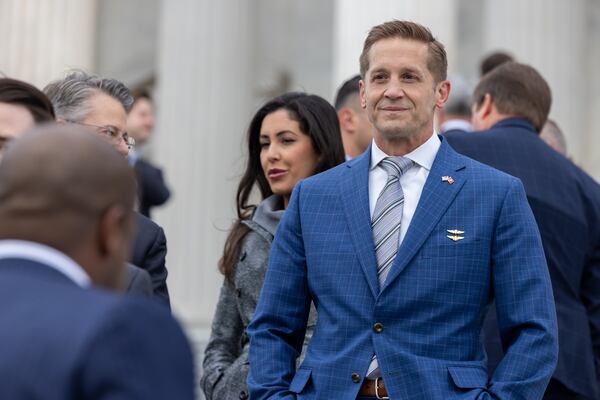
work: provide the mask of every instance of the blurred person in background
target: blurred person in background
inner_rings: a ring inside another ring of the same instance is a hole
[[[545,124],[551,105],[551,91],[545,79],[533,68],[527,65],[510,62],[499,66],[484,76],[476,87],[473,98],[473,127],[480,132],[446,134],[447,141],[458,152],[521,179],[530,205],[539,228],[552,283],[559,330],[559,350],[558,363],[545,394],[544,399],[597,399],[600,394],[598,385],[600,358],[600,228],[600,185],[570,161],[546,145],[537,134]],[[502,369],[503,348],[508,344],[499,338],[498,319],[492,312],[483,328],[490,373],[496,368]],[[526,279],[526,275],[520,275],[515,279]]]
[[[183,332],[167,310],[146,300],[110,293],[123,290],[125,274],[124,265],[130,249],[133,228],[134,176],[126,161],[102,140],[76,125],[54,124],[36,128],[13,141],[0,165],[0,326],[0,341],[3,346],[0,356],[0,398],[14,400],[48,400],[171,399],[192,400],[194,386],[192,353]]]
[[[227,239],[219,268],[225,277],[212,325],[212,333],[205,352],[201,385],[208,400],[241,399],[248,398],[246,379],[248,372],[248,353],[249,343],[245,330],[254,312],[265,275],[272,240],[295,185],[300,180],[333,167],[343,162],[344,158],[343,148],[335,109],[326,101],[318,96],[301,93],[288,93],[273,99],[261,107],[250,122],[247,137],[248,161],[237,191],[237,207],[238,219],[234,224]],[[257,206],[248,204],[250,194],[255,187],[259,190],[262,200]],[[309,318],[305,343],[309,342],[316,317],[314,307]]]
[[[58,122],[71,123],[83,126],[96,133],[114,147],[123,157],[127,157],[129,150],[133,147],[134,141],[127,133],[127,114],[133,103],[133,99],[128,88],[120,81],[89,74],[83,71],[71,71],[64,78],[51,82],[43,89],[51,101],[55,111]],[[130,261],[134,265],[147,271],[151,277],[154,296],[162,303],[169,307],[170,303],[166,280],[168,274],[165,264],[165,260],[167,249],[166,239],[163,229],[155,223],[139,213],[135,213],[136,224],[137,228]]]
[[[360,75],[356,75],[343,83],[338,90],[334,104],[337,111],[346,159],[349,160],[356,157],[364,152],[368,147],[372,140],[374,132],[374,128],[368,118],[367,112],[361,107],[359,95],[359,87]]]
[[[451,84],[451,90],[448,100],[445,105],[441,108],[436,109],[436,121],[439,127],[438,133],[443,134],[447,132],[456,130],[461,131],[472,131],[471,120],[471,97],[472,89],[464,77],[457,75],[447,77]]]
[[[553,149],[559,153],[566,157],[567,155],[567,146],[565,137],[562,131],[556,122],[552,119],[548,118],[542,129],[540,133],[540,138]]]
[[[482,76],[486,74],[503,63],[510,62],[514,61],[514,57],[506,52],[501,51],[497,51],[489,54],[483,58],[480,64],[480,75]]]
[[[44,93],[32,85],[23,81],[7,78],[0,78],[0,161],[3,147],[7,145],[9,141],[21,135],[28,129],[38,124],[55,122],[55,114],[51,102]],[[152,284],[150,276],[146,271],[127,262],[126,270],[127,274],[127,294],[152,295]]]
[[[162,170],[154,165],[140,154],[138,149],[149,141],[155,125],[155,119],[154,106],[149,92],[143,89],[136,89],[132,91],[134,102],[128,114],[127,121],[127,132],[136,142],[136,147],[131,149],[128,156],[130,163],[135,169],[138,185],[139,212],[150,219],[151,208],[157,206],[164,204],[170,197],[170,192],[165,182],[163,175]]]
[[[55,114],[51,103],[44,93],[32,85],[22,81],[8,78],[0,78],[0,161],[1,159],[3,150],[8,143],[23,132],[37,124],[55,121]]]

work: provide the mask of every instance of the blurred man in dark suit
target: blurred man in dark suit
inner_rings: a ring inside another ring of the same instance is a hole
[[[36,125],[55,121],[55,115],[53,107],[46,95],[34,86],[19,80],[7,78],[0,78],[0,160],[2,151],[10,141],[19,136],[26,130]],[[127,262],[127,293],[152,296],[152,282],[148,272]]]
[[[170,197],[170,192],[165,182],[163,175],[162,170],[143,157],[136,149],[132,149],[129,153],[128,158],[136,173],[138,188],[139,209],[140,213],[150,218],[151,207],[159,206],[165,203]],[[128,114],[127,125],[127,130],[130,136],[134,138],[138,147],[146,143],[149,139],[153,131],[155,122],[154,115],[154,109],[151,96],[147,91],[141,89],[137,89],[131,92],[135,100]]]
[[[124,286],[124,264],[129,252],[134,220],[132,209],[135,195],[134,176],[126,162],[108,145],[93,135],[82,134],[80,126],[53,125],[37,129],[15,140],[7,150],[0,166],[0,327],[0,343],[0,398],[14,400],[193,399],[193,363],[189,345],[181,329],[165,308],[143,299],[118,296],[104,289],[119,290]]]
[[[453,75],[448,78],[451,84],[451,92],[447,102],[443,108],[436,109],[436,121],[439,126],[438,132],[443,135],[449,132],[457,130],[460,131],[471,131],[472,127],[470,122],[471,118],[471,96],[472,88],[464,77],[457,75]]]
[[[473,119],[474,128],[483,132],[465,133],[454,133],[446,135],[449,144],[460,153],[508,173],[521,179],[540,231],[552,282],[559,328],[559,357],[557,367],[545,395],[545,399],[598,399],[598,367],[600,360],[600,228],[600,186],[569,160],[545,144],[538,135],[546,120],[551,106],[551,94],[549,86],[536,70],[526,65],[510,62],[501,65],[483,77],[474,92]],[[500,343],[495,317],[491,317],[484,331],[491,369],[501,360],[502,347],[510,343]],[[528,279],[524,274],[513,279]]]
[[[123,157],[127,156],[130,149],[134,145],[134,140],[128,136],[126,129],[127,113],[133,102],[133,98],[125,85],[117,80],[99,77],[80,71],[75,71],[68,74],[65,78],[52,82],[45,87],[44,91],[53,104],[58,121],[78,124],[96,132],[114,147]],[[166,281],[168,272],[165,266],[165,260],[167,248],[165,235],[162,228],[137,212],[135,216],[137,229],[132,252],[131,263],[147,271],[151,276],[155,296],[165,304],[169,306],[169,297]]]

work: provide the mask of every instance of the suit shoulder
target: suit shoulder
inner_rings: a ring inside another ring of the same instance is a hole
[[[151,162],[146,159],[140,158],[136,163],[136,165],[138,165],[143,168],[154,171],[161,171],[161,169]]]
[[[306,182],[310,185],[317,185],[332,182],[337,180],[348,168],[348,161],[338,165],[327,170],[309,177],[304,180]]]
[[[465,171],[469,179],[477,182],[490,181],[497,185],[514,185],[515,183],[522,184],[520,179],[500,170],[486,164],[480,162],[462,154],[456,153],[459,158],[461,159],[465,166]]]
[[[111,302],[96,317],[96,321],[89,345],[94,346],[94,344],[110,337],[117,337],[125,341],[131,341],[130,345],[140,346],[143,342],[156,345],[165,344],[166,342],[175,343],[182,349],[189,349],[189,343],[181,328],[172,316],[167,308],[148,299],[134,296],[114,296],[115,300]]]
[[[135,213],[136,217],[136,221],[138,226],[139,231],[148,232],[156,232],[162,231],[162,228],[155,222],[138,212]]]
[[[354,161],[352,160],[338,165],[330,169],[311,176],[301,181],[302,183],[302,191],[305,193],[314,193],[329,192],[334,188],[336,188],[344,174],[349,171],[348,164]]]

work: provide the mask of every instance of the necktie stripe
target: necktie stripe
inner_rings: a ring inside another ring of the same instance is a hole
[[[381,236],[382,238],[381,242],[378,243],[375,247],[376,252],[382,245],[386,243],[386,242],[391,236],[396,234],[400,228],[400,224],[397,224],[393,226],[393,228],[386,233]]]
[[[382,288],[395,259],[398,248],[404,202],[404,196],[400,182],[400,176],[410,168],[413,163],[410,159],[399,157],[386,157],[378,164],[388,173],[388,178],[377,200],[372,219],[372,228],[377,264],[378,285]],[[374,378],[380,374],[376,355],[373,355],[367,373],[367,377]]]
[[[380,215],[379,215],[373,220],[372,225],[374,226],[378,224],[380,220],[384,217],[396,207],[400,205],[403,205],[404,201],[404,198],[402,197],[395,202],[390,205],[389,207],[382,211]]]

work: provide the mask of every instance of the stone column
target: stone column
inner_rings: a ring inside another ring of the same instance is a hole
[[[455,0],[436,0],[406,1],[388,0],[373,2],[366,2],[358,0],[335,0],[333,49],[334,54],[332,78],[335,91],[341,83],[353,75],[359,72],[359,64],[358,59],[361,52],[363,43],[370,28],[378,24],[394,19],[415,21],[428,27],[436,38],[444,44],[449,55],[449,69],[453,70],[455,62],[453,55],[456,47],[455,6]]]
[[[599,38],[597,28],[594,37],[589,37],[592,30],[589,21],[588,11],[598,7],[596,3],[585,0],[532,0],[528,1],[510,0],[502,1],[486,0],[484,14],[483,35],[484,49],[491,51],[498,49],[506,49],[515,55],[517,60],[532,65],[541,73],[551,86],[553,96],[553,100],[550,116],[558,122],[565,134],[570,154],[574,160],[585,168],[591,167],[592,163],[588,149],[593,132],[590,123],[593,110],[590,100],[592,86],[598,79],[597,74],[592,74],[598,65],[590,65],[590,49],[596,48]]]
[[[91,70],[94,64],[96,25],[96,0],[0,0],[0,72],[7,76],[27,81],[39,87],[43,87],[51,80],[61,77],[67,69],[76,68]]]
[[[584,160],[583,164],[591,175],[598,181],[600,181],[600,134],[598,134],[600,127],[600,119],[598,113],[600,109],[600,76],[597,72],[600,61],[600,46],[597,45],[600,41],[600,2],[592,0],[588,0],[586,12],[586,25],[588,29],[583,46],[588,55],[585,75],[581,78],[586,80],[587,98],[584,100],[587,106],[587,113],[584,117],[587,123],[585,132],[583,132],[585,139],[585,151],[582,158]]]
[[[166,172],[174,194],[167,206],[156,211],[156,219],[165,229],[168,240],[167,266],[170,272],[168,281],[174,310],[190,327],[208,327],[212,318],[222,279],[217,270],[217,262],[222,252],[225,236],[235,217],[234,200],[236,188],[243,166],[245,129],[250,117],[251,93],[253,79],[252,62],[252,3],[244,0],[179,0],[162,2],[159,36],[158,87],[155,96],[158,103],[158,123],[153,150],[159,164],[168,165]]]

